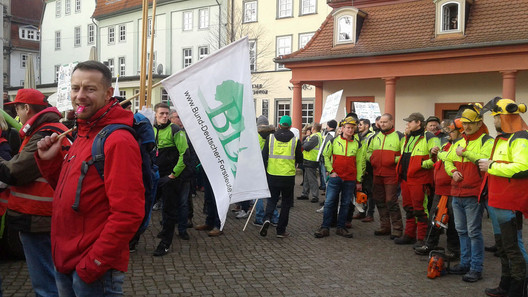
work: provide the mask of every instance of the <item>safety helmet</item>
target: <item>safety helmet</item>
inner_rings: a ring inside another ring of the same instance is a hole
[[[366,194],[364,192],[358,191],[356,193],[356,203],[361,204],[366,204],[368,199]]]
[[[354,117],[348,116],[350,117],[347,117],[340,122],[340,127],[345,125],[348,124],[357,125],[357,121]]]
[[[450,132],[456,130],[461,131],[463,129],[462,122],[460,118],[456,118],[451,122],[450,123],[447,127],[449,133]]]
[[[481,116],[482,105],[479,103],[476,103],[472,104],[462,105],[459,109],[460,121],[463,123],[473,123],[477,122],[482,121],[482,114]]]
[[[516,104],[514,100],[508,99],[500,99],[495,102],[495,103],[491,110],[493,116],[500,114],[517,114],[526,112],[526,105],[521,103],[522,104]]]

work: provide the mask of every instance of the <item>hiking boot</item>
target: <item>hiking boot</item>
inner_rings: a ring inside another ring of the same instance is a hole
[[[477,281],[482,279],[482,274],[483,273],[471,270],[463,276],[462,280],[466,282],[477,282]]]
[[[371,216],[367,216],[360,221],[366,223],[367,223],[375,221],[373,220],[375,219]]]
[[[266,220],[262,226],[259,233],[261,236],[265,237],[267,234],[268,229],[271,223],[269,220]]]
[[[290,233],[286,232],[279,234],[276,235],[277,238],[288,238],[290,235]]]
[[[161,241],[153,253],[153,256],[159,257],[167,254],[169,250],[169,246],[166,245],[162,242]]]
[[[449,275],[450,274],[460,275],[464,275],[467,274],[470,270],[470,268],[465,266],[459,265],[461,264],[457,264],[448,270]]]
[[[416,238],[409,237],[408,235],[402,235],[404,236],[394,239],[395,244],[401,245],[414,244],[416,242]]]
[[[390,235],[391,233],[390,228],[389,230],[383,229],[377,229],[379,230],[375,230],[374,233],[375,236],[381,236]]]
[[[364,213],[358,212],[360,213],[358,213],[354,215],[353,215],[352,219],[356,220],[360,219],[364,219],[366,216],[366,214]]]
[[[329,229],[327,228],[321,228],[316,232],[314,234],[315,238],[319,238],[328,237],[329,235]]]
[[[499,286],[495,288],[487,288],[485,289],[485,293],[487,296],[498,297],[507,297],[508,295],[508,290],[505,290]]]
[[[353,236],[353,234],[348,232],[349,231],[345,228],[338,228],[336,231],[336,235],[341,236],[347,238],[352,238]]]
[[[201,231],[209,231],[213,229],[215,227],[211,226],[208,226],[210,225],[202,224],[204,225],[199,225],[193,228],[196,230]]]
[[[309,200],[309,197],[305,196],[301,196],[297,197],[297,200]]]
[[[317,198],[312,198],[311,201],[311,203],[318,203],[319,201],[319,199]]]
[[[217,237],[223,234],[223,231],[222,231],[217,228],[215,228],[213,229],[207,233],[209,237]]]

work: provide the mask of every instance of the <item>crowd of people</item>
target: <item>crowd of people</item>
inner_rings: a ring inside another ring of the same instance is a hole
[[[384,114],[377,118],[375,124],[352,113],[339,122],[332,120],[324,124],[314,123],[299,135],[292,129],[292,118],[282,115],[276,130],[263,115],[257,119],[258,136],[271,197],[256,201],[255,225],[260,226],[259,234],[267,237],[270,226],[274,224],[277,238],[291,237],[287,229],[294,200],[295,177],[298,168],[303,170],[303,192],[297,199],[320,204],[324,219],[313,237],[322,238],[330,236],[333,227],[337,236],[354,238],[350,230],[353,220],[372,223],[377,208],[379,226],[373,236],[386,236],[399,245],[411,245],[415,253],[423,255],[437,249],[444,229],[447,236],[446,256],[460,261],[448,271],[462,276],[463,281],[476,282],[482,279],[484,245],[482,231],[483,212],[486,208],[492,221],[495,244],[501,263],[500,283],[497,287],[486,289],[487,296],[526,296],[528,255],[522,241],[522,215],[528,215],[528,192],[520,190],[528,179],[528,127],[519,115],[527,110],[525,105],[497,97],[483,106],[477,103],[461,106],[454,120],[442,120],[433,116],[426,119],[421,113],[412,113],[404,119],[407,127],[403,133],[395,130],[393,114]],[[176,229],[181,240],[190,240],[189,228],[207,232],[208,236],[215,237],[223,234],[213,191],[177,112],[164,103],[156,104],[154,123],[145,131],[139,130],[146,118],[134,115],[113,96],[110,70],[103,64],[92,60],[76,64],[71,80],[71,96],[74,113],[69,115],[69,121],[75,124],[74,132],[60,122],[62,115],[55,107],[50,107],[42,93],[32,89],[21,89],[12,103],[23,126],[20,132],[21,146],[15,151],[7,140],[8,126],[0,117],[0,215],[5,212],[9,227],[19,232],[33,289],[37,296],[108,296],[123,295],[122,287],[130,253],[134,251],[153,209],[161,209],[161,231],[157,236],[160,240],[152,255],[161,257],[169,252]],[[194,226],[192,198],[197,190],[204,190],[205,223]],[[482,120],[488,110],[493,117],[497,136],[494,140]],[[236,218],[247,218],[250,212],[250,200],[239,204]],[[436,212],[444,203],[449,220],[439,221]]]

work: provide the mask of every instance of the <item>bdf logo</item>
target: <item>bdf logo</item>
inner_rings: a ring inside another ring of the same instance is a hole
[[[214,106],[213,104],[207,102],[199,90],[199,97],[204,107],[206,113],[219,137],[220,141],[225,152],[230,161],[230,168],[234,176],[236,176],[238,156],[239,152],[247,147],[243,148],[239,147],[240,141],[239,141],[241,133],[244,129],[244,118],[242,113],[243,109],[243,95],[244,85],[232,80],[226,80],[216,87],[215,100],[219,104]]]

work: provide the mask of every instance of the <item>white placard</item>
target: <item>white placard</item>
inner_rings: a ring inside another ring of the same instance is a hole
[[[340,90],[340,91],[334,93],[328,96],[327,97],[323,110],[320,121],[321,124],[325,123],[336,118],[338,109],[340,104],[343,91],[344,90]]]

